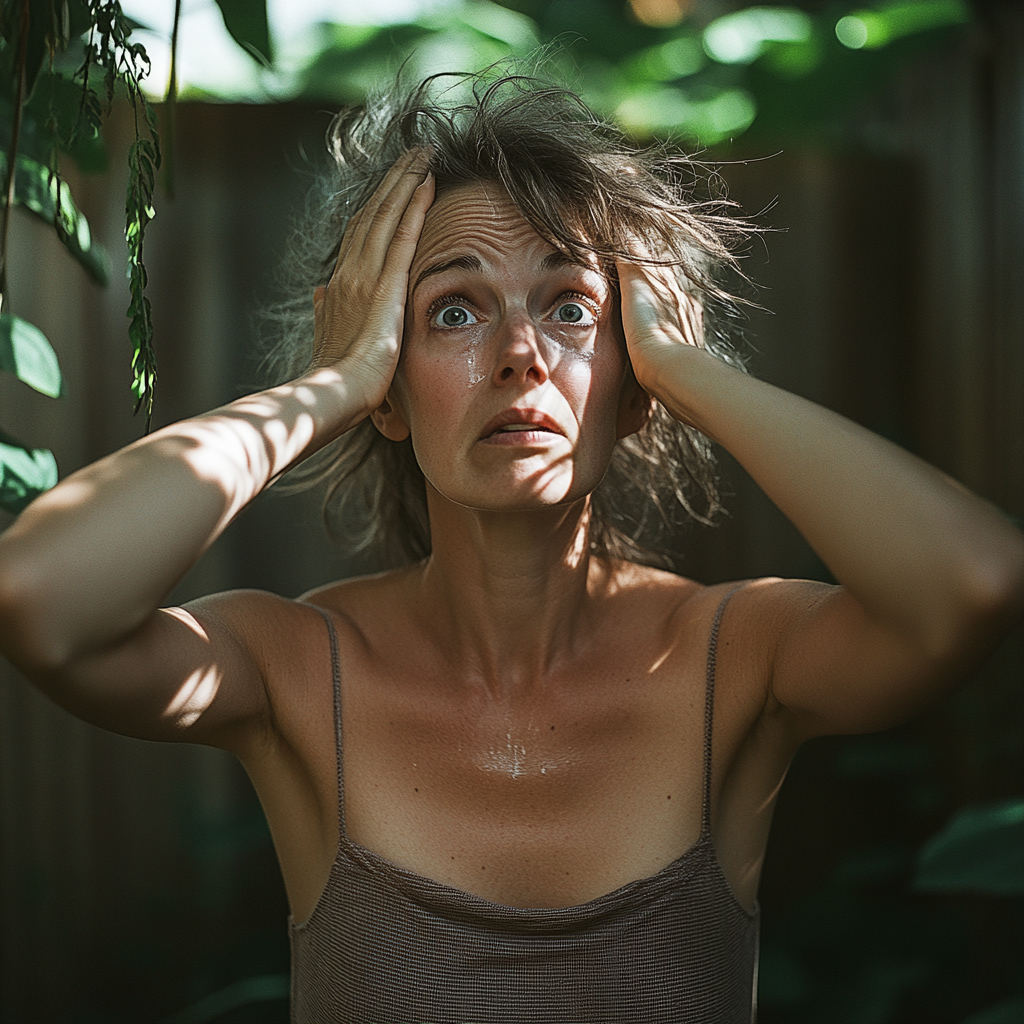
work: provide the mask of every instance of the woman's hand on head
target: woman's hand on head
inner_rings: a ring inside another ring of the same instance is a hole
[[[416,148],[400,156],[366,205],[352,217],[346,230],[330,282],[314,291],[315,328],[314,369],[331,367],[340,370],[363,397],[367,414],[385,401],[398,362],[407,296],[409,271],[425,216],[434,196],[434,178],[427,170],[429,152]]]
[[[660,399],[658,382],[661,365],[666,355],[677,356],[681,348],[696,350],[704,348],[702,310],[701,304],[680,285],[674,267],[643,264],[618,259],[617,264],[621,298],[621,315],[626,345],[637,380],[649,393]]]

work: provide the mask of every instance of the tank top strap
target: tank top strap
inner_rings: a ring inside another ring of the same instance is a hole
[[[707,651],[703,761],[703,793],[701,835],[701,839],[709,839],[711,832],[712,753],[714,691],[715,687],[717,646],[720,627],[724,612],[730,599],[739,587],[734,587],[725,594],[718,606],[714,616],[710,632]]]
[[[341,678],[339,649],[336,631],[329,613],[324,609],[314,606],[323,617],[326,624],[329,638],[333,689],[333,704],[336,750],[339,838],[343,841],[345,837],[345,815],[341,696]]]

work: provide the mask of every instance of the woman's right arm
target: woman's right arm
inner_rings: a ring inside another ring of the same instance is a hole
[[[316,352],[313,369],[294,382],[244,398],[205,415],[174,424],[78,472],[35,501],[0,538],[0,649],[30,678],[68,710],[99,725],[146,738],[198,740],[223,745],[242,722],[256,720],[266,711],[267,624],[290,614],[285,601],[266,594],[240,592],[214,596],[181,609],[160,609],[165,597],[240,510],[280,474],[355,425],[384,401],[398,359],[409,266],[433,192],[422,154],[410,153],[401,158],[347,231],[330,286],[316,291]]]

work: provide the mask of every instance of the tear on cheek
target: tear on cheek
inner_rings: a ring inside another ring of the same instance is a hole
[[[479,358],[479,346],[475,344],[470,344],[466,346],[465,353],[467,369],[467,386],[471,388],[479,384],[486,378],[487,374],[482,368],[482,364]]]
[[[544,357],[550,369],[564,359],[572,362],[588,364],[592,362],[594,355],[594,348],[588,343],[578,342],[574,344],[574,340],[564,340],[556,336],[543,338],[544,352]]]
[[[592,344],[575,339],[563,340],[557,337],[544,336],[538,340],[540,355],[549,371],[557,366],[562,362],[587,365],[593,362],[594,350]],[[489,376],[488,358],[485,347],[480,340],[467,341],[462,353],[466,361],[467,386],[471,388],[477,386]]]

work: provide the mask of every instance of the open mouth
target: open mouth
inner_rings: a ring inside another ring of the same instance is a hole
[[[566,436],[559,425],[552,417],[538,409],[511,408],[500,413],[488,422],[481,433],[481,440],[507,435],[524,434],[540,434],[552,436]]]
[[[553,434],[557,432],[543,426],[534,424],[508,424],[497,429],[493,434],[523,432],[541,432]]]

